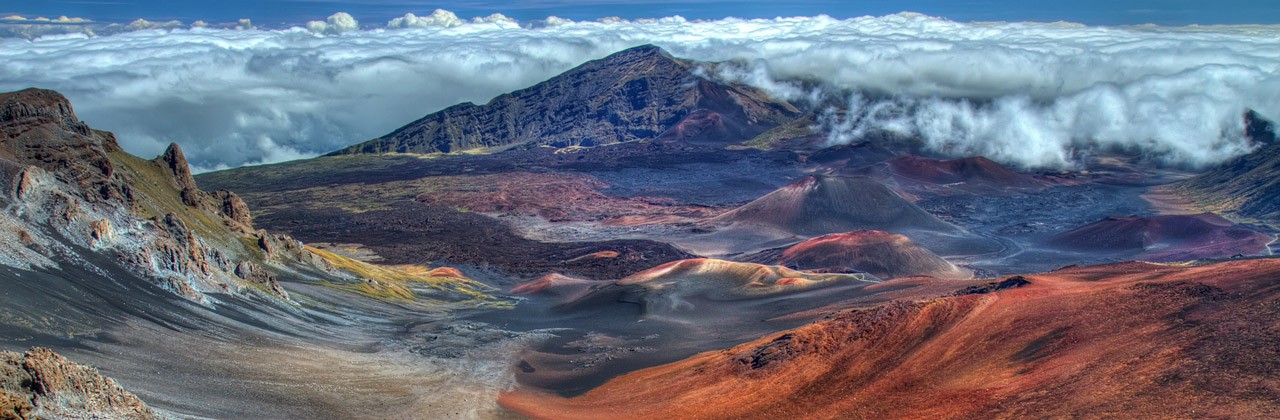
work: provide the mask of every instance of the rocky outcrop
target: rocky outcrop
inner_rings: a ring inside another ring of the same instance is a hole
[[[5,351],[0,352],[0,419],[55,418],[96,418],[151,419],[160,418],[157,414],[135,395],[125,390],[113,380],[98,373],[96,369],[72,362],[46,348],[35,348],[23,354]]]
[[[74,245],[116,257],[123,267],[193,301],[210,302],[205,295],[210,292],[232,292],[256,288],[285,299],[287,296],[268,267],[306,259],[302,246],[290,238],[266,238],[281,251],[254,250],[250,242],[269,235],[255,231],[248,206],[231,191],[203,192],[196,184],[182,150],[174,143],[158,158],[148,161],[124,153],[110,133],[95,131],[77,119],[67,99],[56,92],[33,89],[0,95],[0,185],[8,188],[0,198],[7,215],[0,224],[0,264],[19,268],[52,267],[65,263],[87,264]]]
[[[92,229],[91,234],[92,238],[97,241],[102,241],[110,239],[112,235],[112,231],[110,221],[109,219],[102,219],[92,223],[91,226]]]
[[[152,161],[161,166],[179,192],[179,197],[183,204],[222,216],[226,221],[229,227],[245,232],[252,231],[252,217],[249,209],[242,199],[232,192],[225,190],[220,190],[210,193],[200,190],[196,182],[183,152],[176,143],[171,143],[162,155]]]
[[[235,275],[244,280],[250,283],[264,288],[273,294],[282,297],[287,298],[288,294],[278,282],[273,274],[261,266],[250,261],[242,261],[236,265],[234,271]]]
[[[175,183],[179,189],[185,190],[190,189],[194,190],[198,188],[184,154],[179,146],[175,143],[170,143],[163,154],[156,159],[157,162],[163,164],[173,176]]]
[[[0,95],[0,158],[26,165],[34,166],[54,174],[61,180],[76,186],[86,192],[84,198],[94,202],[112,202],[132,206],[134,198],[132,188],[118,173],[108,153],[121,150],[112,134],[92,130],[77,119],[68,100],[57,92],[35,89],[21,91]]]
[[[194,207],[199,207],[201,203],[201,195],[184,154],[176,143],[171,143],[162,155],[156,158],[156,162],[166,168],[180,192],[180,198],[184,204]]]
[[[57,92],[37,89],[27,89],[9,95],[0,105],[0,129],[3,129],[7,137],[15,137],[22,132],[43,124],[53,124],[67,131],[86,136],[90,135],[90,130],[87,125],[79,121],[72,109],[68,100]]]
[[[633,48],[587,63],[532,87],[499,96],[485,105],[460,104],[417,120],[383,137],[337,151],[332,154],[457,152],[465,150],[526,145],[559,147],[600,145],[627,141],[660,139],[700,142],[738,142],[752,138],[800,114],[792,105],[771,99],[754,88],[717,82],[698,76],[697,64],[676,58],[656,46],[646,45]]]
[[[220,214],[240,227],[251,228],[253,225],[253,220],[248,206],[238,195],[226,190],[218,190],[211,194],[221,204],[219,208]]]

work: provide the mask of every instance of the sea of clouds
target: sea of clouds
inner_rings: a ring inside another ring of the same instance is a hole
[[[709,73],[713,77],[748,83],[818,110],[831,143],[856,141],[861,134],[883,129],[921,138],[929,149],[953,155],[980,155],[1027,168],[1068,168],[1092,150],[1127,150],[1178,166],[1203,167],[1248,152],[1253,147],[1243,135],[1241,113],[1251,108],[1272,119],[1280,115],[1280,26],[1094,28],[1062,23],[962,23],[910,13],[840,20],[823,16],[758,20],[687,21],[679,17],[630,21],[615,18],[581,23],[553,17],[535,22],[518,22],[500,15],[464,19],[444,10],[368,26],[343,12],[293,29],[257,29],[248,20],[224,25],[140,22],[113,29],[74,26],[62,33],[0,39],[0,91],[37,86],[61,91],[72,100],[80,117],[95,127],[115,131],[126,149],[140,155],[158,155],[169,141],[181,144],[194,166],[206,170],[308,157],[376,137],[427,114],[460,102],[484,103],[496,95],[534,84],[582,63],[631,46],[653,43],[682,58],[736,62]]]

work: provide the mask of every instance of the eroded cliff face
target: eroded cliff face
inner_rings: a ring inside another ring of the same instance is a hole
[[[155,160],[142,160],[123,151],[111,133],[95,130],[78,120],[67,98],[53,91],[32,89],[0,95],[0,200],[5,216],[0,222],[0,264],[25,269],[73,264],[88,265],[80,253],[88,251],[113,256],[126,268],[194,301],[209,303],[207,292],[236,293],[256,290],[287,300],[288,296],[267,267],[302,260],[312,261],[299,242],[287,237],[254,230],[249,209],[239,197],[229,191],[204,192],[197,187],[183,153],[175,143]]]
[[[485,105],[460,104],[419,119],[383,137],[343,149],[333,154],[376,153],[431,153],[517,146],[586,147],[629,141],[657,139],[696,142],[738,142],[750,139],[801,114],[790,104],[768,98],[764,93],[750,87],[716,82],[700,76],[697,65],[671,56],[656,46],[648,45],[632,48],[586,64],[534,86],[497,97]]]

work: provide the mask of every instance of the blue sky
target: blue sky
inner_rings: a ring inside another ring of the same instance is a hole
[[[523,21],[539,19],[552,15],[580,20],[588,20],[609,16],[619,16],[628,19],[680,15],[690,19],[735,17],[760,18],[825,14],[840,18],[913,11],[960,21],[989,20],[1071,21],[1095,25],[1117,25],[1151,23],[1166,25],[1267,23],[1280,23],[1280,2],[1265,0],[1107,0],[1042,1],[1026,0],[827,0],[801,1],[754,0],[740,1],[700,0],[667,0],[649,1],[627,0],[467,0],[448,2],[413,0],[224,0],[217,1],[175,0],[0,0],[0,15],[84,17],[102,22],[126,22],[135,19],[225,22],[247,17],[267,26],[289,25],[322,18],[338,11],[347,11],[366,24],[379,24],[407,12],[426,14],[437,8],[450,10],[465,18],[498,12]]]

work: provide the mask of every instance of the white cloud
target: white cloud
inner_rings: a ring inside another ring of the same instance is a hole
[[[29,22],[27,21],[38,22],[44,24],[81,24],[94,22],[93,20],[77,17],[60,16],[56,18],[40,17],[29,18],[19,15],[9,15],[7,16],[0,17],[0,21],[21,22]]]
[[[481,17],[476,17],[472,18],[472,23],[488,23],[509,24],[513,25],[517,24],[517,21],[500,13],[494,13],[487,16]]]
[[[69,18],[66,16],[60,16],[56,19],[51,20],[56,23],[69,23],[73,24],[86,23],[93,22],[87,19],[77,17]]]
[[[574,21],[570,19],[566,18],[561,18],[557,16],[550,16],[542,21],[542,24],[548,27],[552,27],[557,26],[566,25],[574,23]]]
[[[110,32],[127,32],[154,29],[169,29],[178,28],[183,26],[182,22],[175,20],[164,22],[155,22],[142,19],[137,19],[121,28],[114,26],[110,26],[107,28],[114,28],[114,31],[107,31]]]
[[[344,12],[339,12],[330,16],[324,21],[310,21],[305,25],[306,29],[314,33],[329,34],[339,34],[352,31],[359,29],[359,22],[351,15]],[[245,26],[251,27],[251,23]]]
[[[415,28],[442,27],[446,28],[459,26],[464,24],[465,22],[452,12],[441,9],[435,9],[430,15],[419,17],[411,13],[406,13],[404,16],[392,19],[387,24],[387,28]]]
[[[913,14],[839,20],[828,17],[702,21],[672,18],[637,21],[576,22],[548,19],[551,25],[521,28],[506,18],[474,20],[437,12],[428,17],[398,18],[409,30],[357,29],[353,18],[341,37],[319,37],[303,30],[165,29],[123,33],[110,36],[56,36],[34,40],[0,39],[0,90],[39,86],[64,91],[90,125],[116,131],[127,150],[144,155],[159,154],[170,140],[180,142],[196,166],[211,168],[310,156],[379,136],[431,112],[464,101],[483,103],[496,95],[531,85],[586,61],[632,46],[654,42],[678,56],[701,60],[738,60],[716,75],[757,85],[793,100],[814,102],[833,96],[856,112],[824,117],[837,142],[868,130],[889,130],[920,135],[936,150],[961,154],[978,153],[1025,166],[1065,166],[1082,150],[1125,147],[1173,163],[1202,166],[1248,150],[1239,130],[1240,113],[1247,107],[1280,118],[1280,29],[1270,26],[1170,28],[1090,28],[1077,25],[1022,23],[959,23]],[[331,16],[323,30],[342,22]],[[248,20],[235,26],[252,29]]]

